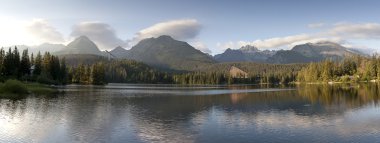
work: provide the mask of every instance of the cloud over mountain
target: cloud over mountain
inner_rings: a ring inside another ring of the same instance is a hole
[[[326,29],[317,33],[311,33],[292,35],[281,37],[270,38],[266,39],[262,39],[251,41],[237,41],[233,42],[231,41],[224,43],[217,43],[217,47],[220,49],[233,48],[239,48],[245,45],[252,45],[256,47],[261,48],[279,49],[288,48],[298,44],[302,44],[310,42],[313,43],[320,41],[329,41],[336,42],[342,44],[346,44],[351,43],[348,41],[354,39],[358,39],[373,40],[380,39],[380,23],[361,23],[357,24],[347,23],[340,23],[328,26],[323,23],[317,23],[315,24],[309,24],[308,27],[310,28],[327,27]],[[357,45],[358,48],[363,46]]]
[[[127,42],[122,40],[122,39],[117,36],[115,30],[109,25],[105,23],[99,22],[82,22],[78,24],[77,24],[72,27],[72,31],[70,35],[70,36],[75,38],[76,37],[80,36],[85,35],[95,42],[99,47],[101,49],[112,49],[118,46],[123,46],[123,47],[127,46]]]
[[[191,45],[195,48],[205,53],[211,54],[212,52],[203,42],[197,41],[193,41],[195,42],[188,43]]]
[[[131,41],[132,44],[136,44],[139,41],[145,38],[157,37],[163,35],[168,35],[174,38],[174,39],[183,40],[190,40],[196,38],[199,34],[202,28],[201,24],[198,21],[194,19],[181,19],[179,20],[174,20],[163,22],[158,23],[151,26],[147,28],[143,29],[136,33],[134,38]]]
[[[341,24],[337,24],[332,28],[326,32],[326,35],[343,37],[345,38],[349,38],[368,39],[380,39],[380,24],[378,23],[365,23],[359,24],[343,23],[339,23]]]
[[[59,32],[45,20],[43,19],[35,19],[30,22],[30,23],[26,25],[26,30],[36,38],[40,39],[42,41],[55,43],[59,43],[64,42],[64,40],[63,35]]]

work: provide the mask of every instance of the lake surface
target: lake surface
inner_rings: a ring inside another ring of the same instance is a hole
[[[29,96],[25,99],[14,101],[6,99],[0,99],[0,142],[44,142],[48,143],[87,142],[178,142],[307,142],[380,142],[380,108],[379,104],[380,88],[379,84],[347,85],[314,85],[287,87],[283,86],[268,87],[264,86],[196,86],[192,87],[169,85],[139,85],[112,84],[105,86],[77,86],[73,85],[59,88],[63,92],[52,96]]]

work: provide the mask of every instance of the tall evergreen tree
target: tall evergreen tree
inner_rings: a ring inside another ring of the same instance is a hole
[[[60,69],[59,74],[59,81],[63,83],[67,83],[66,82],[68,78],[68,72],[66,64],[66,62],[65,58],[62,58],[61,61]]]
[[[17,47],[15,46],[14,50],[13,51],[13,64],[14,66],[13,73],[18,79],[21,75],[20,70],[19,71],[20,65],[20,55]]]
[[[31,65],[34,65],[34,55],[35,54],[31,53],[30,62]]]
[[[23,49],[22,56],[20,64],[19,73],[22,75],[20,76],[30,75],[30,61],[28,53],[28,51],[26,48],[24,51]]]
[[[105,73],[104,64],[102,63],[96,63],[98,64],[93,64],[91,67],[91,84],[100,85],[105,84]]]
[[[46,77],[47,78],[51,78],[52,74],[51,76],[51,56],[49,52],[45,52],[45,53],[42,60],[42,71],[41,71]]]
[[[42,57],[40,52],[39,51],[34,61],[34,68],[33,75],[37,76],[41,74],[42,70]]]
[[[0,78],[4,78],[4,66],[5,52],[3,48],[1,48],[0,51]]]
[[[15,71],[15,66],[13,62],[14,61],[14,57],[11,49],[10,47],[8,51],[6,54],[3,62],[4,64],[3,63],[4,67],[3,65],[4,69],[4,75],[7,77],[13,76],[13,75]]]

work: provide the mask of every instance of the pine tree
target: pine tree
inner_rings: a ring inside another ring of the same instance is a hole
[[[49,67],[50,67],[48,72],[49,72],[52,77],[52,81],[53,80],[57,81],[59,79],[61,70],[60,69],[60,62],[58,57],[51,55],[49,63]]]
[[[20,64],[19,72],[22,76],[29,75],[30,73],[30,62],[27,48],[26,50],[23,50],[22,56]]]
[[[14,77],[15,75],[18,79],[21,75],[21,73],[19,69],[20,67],[20,55],[18,50],[16,46],[13,51],[13,63],[14,67],[13,71]]]
[[[6,54],[3,62],[4,74],[7,77],[13,76],[12,75],[14,72],[14,67],[15,69],[13,62],[14,57],[12,52],[11,49],[10,47],[8,51]]]
[[[59,76],[60,78],[59,79],[61,83],[66,83],[67,81],[68,75],[68,71],[66,65],[66,61],[64,57],[63,59],[61,59],[60,71]]]
[[[322,67],[321,77],[321,81],[325,82],[329,82],[327,81],[332,80],[332,64],[331,62],[326,60],[326,61],[323,62]]]
[[[4,64],[5,52],[3,48],[1,48],[0,51],[0,79],[1,81],[4,77]]]
[[[42,57],[40,52],[38,52],[38,53],[35,60],[34,59],[34,64],[35,68],[33,72],[33,75],[36,76],[40,75],[42,71]]]
[[[91,68],[91,84],[100,85],[105,84],[105,74],[104,70],[105,71],[103,63],[96,63],[98,64],[93,64]]]
[[[30,62],[31,66],[34,65],[35,61],[34,63],[34,54],[32,53],[30,58]]]
[[[49,52],[46,52],[43,57],[42,62],[42,71],[40,71],[44,73],[45,76],[46,74],[47,78],[51,78],[51,56]]]

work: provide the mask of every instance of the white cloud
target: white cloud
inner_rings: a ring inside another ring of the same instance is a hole
[[[24,45],[38,45],[45,42],[60,43],[64,42],[63,35],[53,26],[46,20],[42,19],[25,20],[21,20],[10,17],[6,17],[0,16],[0,42],[1,46]]]
[[[205,53],[207,53],[211,54],[211,50],[203,43],[199,41],[194,41],[196,42],[191,42],[190,45],[191,45],[195,48]]]
[[[261,48],[268,48],[281,47],[283,46],[292,44],[296,42],[302,41],[306,41],[314,39],[314,37],[307,34],[299,34],[301,35],[296,35],[283,37],[279,37],[267,39],[261,40],[256,40],[252,42],[248,42],[240,41],[238,42],[239,46],[250,45]]]
[[[259,48],[265,49],[269,49],[288,48],[292,46],[297,44],[301,44],[311,42],[324,41],[329,39],[323,38],[319,38],[312,35],[304,34],[298,34],[300,35],[295,35],[283,37],[269,38],[269,39],[250,41],[252,42],[246,41],[242,41],[234,42],[230,41],[222,44],[220,43],[217,44],[217,47],[224,50],[228,48],[235,49],[237,49],[243,46],[248,45],[252,45]],[[338,40],[333,40],[336,41]]]
[[[69,35],[75,38],[79,36],[84,35],[88,37],[96,43],[100,49],[112,49],[118,46],[126,47],[127,45],[126,41],[121,40],[116,34],[115,30],[109,25],[105,23],[99,22],[81,22],[80,24],[74,25],[72,29],[72,33]]]
[[[26,26],[26,30],[35,37],[41,40],[41,41],[53,43],[60,43],[64,42],[64,40],[63,35],[59,32],[45,20],[43,19],[35,19]]]
[[[320,28],[326,25],[324,24],[326,23],[311,23],[313,24],[308,24],[308,27],[311,28]]]
[[[235,49],[239,48],[239,44],[231,41],[223,43],[218,42],[216,45],[217,47],[223,50],[225,50],[229,48],[231,49]]]
[[[134,38],[131,40],[131,44],[135,44],[139,41],[146,38],[157,37],[163,35],[168,35],[178,40],[190,40],[196,38],[200,32],[200,31],[202,27],[200,23],[197,20],[193,19],[183,19],[179,20],[174,20],[158,23],[154,25],[144,29],[136,33]]]
[[[337,24],[331,29],[330,29],[325,33],[326,35],[344,37],[344,38],[363,39],[380,39],[380,24],[378,23],[367,23],[357,24],[343,23],[339,23],[341,24]]]
[[[219,43],[217,45],[218,49],[235,48],[239,48],[246,45],[252,45],[262,49],[275,49],[290,48],[296,45],[300,44],[309,43],[307,42],[313,43],[321,41],[329,41],[347,45],[347,42],[350,40],[360,39],[369,40],[376,40],[380,39],[380,23],[363,23],[359,24],[343,23],[338,23],[333,25],[325,30],[318,33],[301,34],[285,36],[286,37],[278,37],[266,39],[261,39],[253,41],[245,41],[227,42],[223,44]],[[317,23],[315,24],[310,24],[307,26],[315,28],[320,27],[326,25],[323,23]],[[359,45],[355,45],[355,47],[366,47]]]

